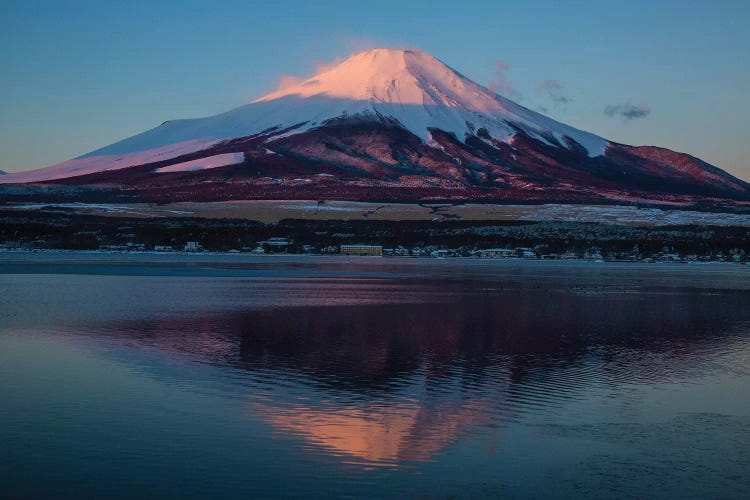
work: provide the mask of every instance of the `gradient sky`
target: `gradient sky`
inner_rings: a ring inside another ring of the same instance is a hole
[[[159,125],[165,120],[210,115],[241,105],[276,87],[282,75],[307,76],[318,66],[365,48],[422,48],[484,86],[505,78],[520,103],[535,110],[546,108],[551,117],[622,143],[659,145],[695,155],[750,181],[750,3],[746,1],[634,0],[626,1],[528,1],[476,0],[471,2],[415,1],[285,1],[280,2],[163,0],[130,2],[1,0],[0,13],[0,170],[17,171],[40,167],[68,159]],[[604,109],[626,103],[650,113],[627,121],[622,115],[608,116]],[[506,69],[497,77],[498,63]]]

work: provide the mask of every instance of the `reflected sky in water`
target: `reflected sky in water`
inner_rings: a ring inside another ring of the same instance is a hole
[[[64,254],[55,259],[17,256],[0,258],[0,414],[0,478],[17,496],[38,497],[69,493],[131,497],[280,496],[538,496],[555,497],[663,496],[740,498],[749,485],[750,455],[750,274],[745,266],[653,266],[564,263],[328,259],[210,258],[202,261],[145,256],[111,262],[105,257]]]

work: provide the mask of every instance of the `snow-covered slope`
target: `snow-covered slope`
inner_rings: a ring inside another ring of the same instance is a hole
[[[585,146],[591,156],[603,155],[609,141],[592,134],[578,130],[527,109],[497,94],[465,77],[424,51],[375,49],[352,56],[341,64],[290,87],[263,96],[253,103],[265,103],[289,97],[306,98],[326,98],[334,102],[340,101],[352,104],[352,109],[343,109],[351,115],[360,112],[371,112],[397,119],[404,127],[423,139],[428,139],[427,128],[435,128],[454,133],[461,140],[470,126],[486,128],[491,136],[500,139],[514,135],[515,131],[509,124],[520,125],[528,132],[541,138],[546,133],[550,133],[561,141],[565,135]]]
[[[609,143],[603,138],[568,126],[527,109],[473,82],[423,51],[376,49],[356,54],[341,63],[293,86],[270,93],[248,104],[224,113],[205,118],[169,121],[153,129],[74,159],[42,169],[0,176],[0,183],[21,183],[57,179],[134,166],[170,159],[211,147],[225,140],[264,133],[270,138],[303,132],[337,119],[373,119],[397,123],[430,145],[430,127],[453,133],[459,140],[483,127],[494,139],[507,142],[520,130],[544,143],[568,145],[565,136],[585,147],[590,157],[603,155]],[[192,164],[185,168],[201,168],[201,164]]]
[[[243,158],[243,153],[225,153],[174,164],[154,170],[154,172],[162,173],[175,172],[185,172],[217,168],[242,162]]]

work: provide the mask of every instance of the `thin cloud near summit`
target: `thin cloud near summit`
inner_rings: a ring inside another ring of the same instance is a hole
[[[502,60],[496,60],[495,78],[493,81],[489,82],[488,87],[492,92],[497,93],[505,97],[513,99],[520,99],[521,95],[513,86],[511,82],[506,75],[506,74],[510,67],[507,63]]]
[[[606,106],[604,110],[605,115],[613,118],[620,117],[627,121],[648,117],[647,116],[652,112],[649,106],[643,104],[639,105],[635,105],[629,102]]]
[[[563,90],[563,86],[556,80],[546,80],[538,85],[536,88],[537,95],[541,94],[545,94],[551,99],[554,109],[567,106],[572,100],[570,97],[566,96]],[[542,106],[540,109],[548,110],[547,107]]]

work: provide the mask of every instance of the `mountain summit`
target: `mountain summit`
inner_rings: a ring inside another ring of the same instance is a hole
[[[593,155],[602,155],[608,141],[591,134],[577,130],[522,107],[465,77],[426,52],[410,50],[375,49],[354,55],[338,65],[313,76],[296,85],[273,92],[254,101],[259,103],[288,98],[314,99],[340,107],[344,102],[352,108],[339,111],[350,115],[372,114],[394,118],[403,126],[424,140],[429,138],[428,128],[437,128],[463,137],[472,128],[485,128],[492,137],[508,139],[517,131],[511,124],[520,125],[541,138],[544,133],[551,132],[560,139],[568,135],[586,146]],[[338,110],[330,109],[334,116]]]
[[[153,129],[69,161],[46,168],[1,176],[0,183],[42,183],[119,186],[137,197],[190,200],[260,198],[398,199],[403,200],[458,199],[537,201],[592,201],[627,200],[686,201],[708,198],[748,199],[750,186],[719,169],[691,156],[659,148],[625,146],[574,128],[530,110],[470,80],[424,51],[376,49],[359,53],[300,82],[275,91],[238,108],[207,118],[168,121]]]

